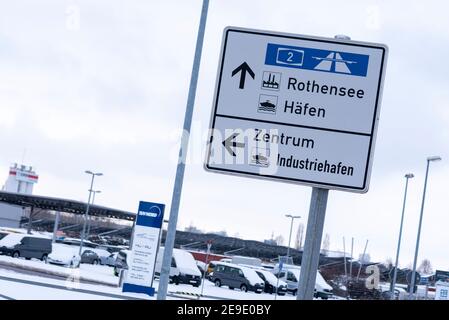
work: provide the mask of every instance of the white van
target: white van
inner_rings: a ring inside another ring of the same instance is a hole
[[[284,280],[287,284],[287,290],[296,296],[300,275],[301,266],[284,264],[280,272],[279,269],[279,265],[276,265],[273,272],[277,278]],[[333,291],[331,286],[329,286],[322,276],[318,270],[317,274],[316,279],[314,296],[318,298],[327,299],[333,297]]]
[[[171,265],[170,272],[170,279],[173,283],[178,284],[182,283],[185,284],[190,284],[196,287],[200,287],[202,279],[201,273],[191,253],[187,251],[180,249],[173,248],[173,252]],[[155,268],[155,273],[158,277],[161,271],[162,263],[164,252],[164,247],[160,247],[157,256]]]

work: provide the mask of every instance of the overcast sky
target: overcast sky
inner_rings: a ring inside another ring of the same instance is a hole
[[[90,177],[83,172],[87,169],[104,172],[104,176],[97,179],[95,187],[103,192],[95,198],[98,204],[136,212],[139,200],[166,203],[168,216],[176,166],[177,145],[183,120],[201,6],[201,0],[155,1],[18,1],[4,2],[0,14],[0,181],[5,181],[10,163],[21,161],[36,168],[40,178],[35,188],[36,194],[87,201]],[[366,239],[372,259],[382,261],[395,255],[402,203],[405,173],[412,172],[417,176],[410,183],[400,263],[403,267],[412,262],[414,251],[427,156],[440,155],[444,160],[431,165],[422,233],[419,261],[426,257],[439,269],[449,270],[447,184],[449,176],[449,66],[446,62],[449,55],[449,5],[444,1],[268,1],[211,0],[206,30],[193,122],[190,153],[184,184],[178,230],[192,224],[201,229],[212,231],[226,230],[230,235],[239,234],[242,238],[262,240],[281,233],[287,240],[290,223],[284,215],[288,213],[302,216],[301,222],[306,224],[311,191],[309,187],[221,175],[205,172],[202,163],[211,110],[223,28],[227,25],[328,37],[344,33],[354,40],[384,43],[390,48],[370,188],[364,195],[338,191],[330,191],[324,232],[330,234],[331,250],[342,250],[344,235],[348,249],[351,237],[355,237],[355,253],[362,253]]]

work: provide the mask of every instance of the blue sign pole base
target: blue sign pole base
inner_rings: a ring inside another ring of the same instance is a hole
[[[148,295],[152,297],[154,296],[155,290],[153,287],[149,287],[137,285],[126,283],[123,284],[122,292],[126,292],[143,293]]]

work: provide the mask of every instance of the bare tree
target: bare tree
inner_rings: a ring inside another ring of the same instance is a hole
[[[28,213],[27,232],[29,234],[31,234],[32,229],[33,221],[37,219],[35,218],[45,210],[41,209],[37,209],[33,206],[29,208],[27,208],[23,207],[23,210]]]
[[[222,231],[212,232],[212,234],[213,234],[221,236],[226,237],[228,236],[227,232],[224,230],[220,230]]]
[[[424,274],[426,275],[431,274],[433,273],[433,269],[430,260],[426,258],[421,263],[418,269],[418,271],[420,274]]]
[[[278,235],[274,240],[275,240],[276,244],[280,246],[284,244],[284,237],[282,235]]]
[[[299,250],[302,248],[302,244],[304,235],[304,225],[305,224],[301,223],[298,226],[298,227],[295,240],[295,246],[294,244],[295,249]]]
[[[204,232],[203,231],[194,226],[192,222],[191,222],[190,226],[186,227],[185,227],[184,231],[194,233],[200,234]]]
[[[330,248],[330,236],[327,232],[325,235],[324,241],[323,239],[322,250],[325,255],[329,254],[328,253]]]
[[[393,266],[393,261],[391,257],[389,257],[384,261],[384,265],[389,269],[391,269]]]

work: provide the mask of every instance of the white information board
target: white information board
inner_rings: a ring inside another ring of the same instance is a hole
[[[134,235],[132,248],[129,259],[130,263],[127,273],[127,283],[138,285],[152,286],[153,282],[154,269],[157,252],[160,233],[160,228],[156,228],[136,225],[134,231]]]
[[[331,189],[340,189],[357,192],[366,192],[368,187],[380,108],[380,103],[388,49],[385,45],[336,39],[332,39],[228,27],[224,32],[211,123],[211,130],[205,164],[206,170],[228,174],[233,174],[291,182]]]

